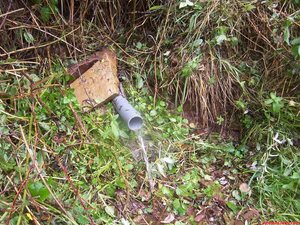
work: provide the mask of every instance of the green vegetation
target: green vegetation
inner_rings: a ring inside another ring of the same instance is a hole
[[[263,221],[300,221],[300,86],[300,13],[300,2],[296,0],[288,1],[198,1],[184,0],[164,1],[160,0],[102,1],[13,0],[0,2],[0,224],[176,224],[259,224]],[[128,130],[109,103],[101,110],[97,109],[89,113],[82,112],[69,83],[73,79],[66,72],[69,65],[87,57],[101,46],[108,46],[116,51],[119,65],[118,72],[129,101],[141,112],[145,123],[143,134],[155,186],[151,188],[142,153],[136,134]]]

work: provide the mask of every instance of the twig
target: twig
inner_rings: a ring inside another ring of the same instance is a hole
[[[22,127],[20,124],[20,129],[22,137],[23,140],[26,148],[28,152],[33,164],[35,168],[36,169],[39,176],[43,182],[45,186],[51,194],[55,201],[64,213],[68,216],[70,220],[73,224],[77,224],[77,223],[71,215],[67,212],[58,199],[51,189],[43,176],[41,171],[37,164],[36,159],[35,159],[32,151],[29,146],[25,137],[25,135]]]
[[[16,53],[25,51],[29,50],[36,49],[48,46],[60,41],[65,42],[63,39],[60,38],[58,39],[48,43],[42,44],[38,46],[32,46],[20,49],[15,50],[7,53],[1,54],[0,53],[0,57],[9,56]],[[75,29],[66,34],[65,37],[71,34],[78,29],[79,29],[79,27]],[[81,50],[78,49],[78,51],[82,52],[81,51]],[[68,44],[70,44],[69,42]],[[77,48],[75,49],[77,50]]]
[[[0,27],[0,31],[5,22],[8,14],[10,14],[7,12],[9,12],[12,5],[12,0],[9,0],[9,4],[6,15],[4,17],[2,21]]]
[[[19,8],[21,9],[18,9],[8,12],[5,13],[0,15],[0,18],[5,16],[6,18],[6,16],[20,11],[24,10],[24,8]],[[1,27],[0,26],[0,28],[1,28]]]

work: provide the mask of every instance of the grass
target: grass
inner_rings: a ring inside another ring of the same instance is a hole
[[[230,224],[247,221],[254,225],[264,221],[299,221],[299,65],[299,1],[274,2],[214,1],[144,1],[140,0],[100,2],[94,1],[52,1],[9,1],[0,3],[1,16],[0,85],[0,224],[157,224],[161,221],[176,224]],[[97,110],[87,114],[82,113],[68,84],[71,78],[66,74],[66,65],[84,58],[102,45],[109,45],[117,51],[119,63],[119,75],[123,82],[129,100],[142,114],[145,120],[144,138],[150,159],[155,188],[150,189],[136,136],[128,130],[116,115],[111,104],[107,104],[104,115]]]

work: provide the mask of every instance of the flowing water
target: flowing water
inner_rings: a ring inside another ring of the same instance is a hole
[[[146,148],[144,142],[143,136],[141,131],[140,131],[136,133],[137,135],[138,140],[141,148],[143,157],[146,167],[148,180],[150,187],[151,193],[154,189],[154,185],[155,185],[154,181],[152,177],[151,166],[149,162],[149,158],[148,157]]]

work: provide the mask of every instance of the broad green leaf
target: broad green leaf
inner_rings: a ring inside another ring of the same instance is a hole
[[[231,202],[227,202],[226,204],[228,208],[229,208],[234,212],[232,213],[236,213],[238,210],[238,208],[235,203]]]
[[[117,122],[113,120],[112,122],[111,120],[111,128],[113,135],[117,138],[119,138],[120,134],[119,132],[119,128]]]
[[[245,4],[244,7],[245,11],[250,11],[256,8],[255,6],[249,3],[250,4]]]
[[[290,44],[290,40],[289,42],[290,36],[290,32],[289,27],[285,27],[284,32],[284,36],[283,34],[284,38],[284,40],[289,46]]]
[[[292,45],[299,45],[300,43],[300,37],[296,37],[298,38],[293,39],[291,42]]]
[[[264,103],[267,105],[269,105],[273,103],[273,100],[271,99],[267,99],[267,101],[266,99]]]
[[[23,33],[23,37],[24,36],[26,42],[29,44],[33,43],[35,40],[31,33],[30,33],[26,31]]]
[[[32,197],[36,197],[38,199],[43,202],[44,201],[49,197],[50,193],[48,189],[44,186],[44,184],[38,181],[36,182],[31,182],[28,184],[28,188],[32,196]]]
[[[44,6],[40,9],[41,19],[43,22],[49,22],[52,12],[50,8],[48,6]]]
[[[291,51],[294,57],[296,57],[296,58],[300,56],[300,45],[296,45],[292,47]]]
[[[186,208],[187,208],[185,204],[182,203],[179,199],[175,199],[173,202],[173,207],[176,213],[182,216],[183,214],[184,216],[186,212]]]
[[[241,195],[240,197],[239,191],[235,190],[233,192],[232,190],[232,195],[236,200],[240,201],[241,199]]]
[[[143,87],[144,83],[144,82],[141,76],[140,75],[136,77],[136,85],[138,89],[141,89]]]
[[[294,172],[292,176],[290,177],[293,179],[300,179],[300,172],[296,173],[298,172]]]
[[[78,223],[84,225],[85,224],[89,224],[90,221],[89,220],[86,216],[80,214],[79,216],[78,214],[77,221]]]
[[[150,116],[152,116],[153,117],[157,115],[157,111],[155,110],[151,110],[150,112]]]
[[[217,35],[216,40],[217,44],[220,45],[225,41],[227,40],[227,39],[226,35],[222,34],[218,36]]]

